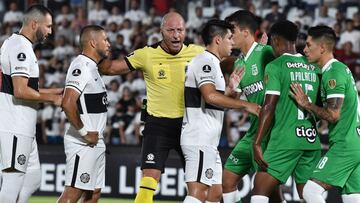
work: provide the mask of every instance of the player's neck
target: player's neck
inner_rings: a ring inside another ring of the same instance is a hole
[[[220,60],[221,60],[223,56],[221,56],[219,52],[218,47],[210,45],[208,45],[207,47],[206,45],[206,50],[214,55]]]
[[[255,41],[256,40],[252,38],[252,39],[246,41],[246,42],[243,47],[240,48],[244,55],[246,56],[252,46]]]
[[[327,53],[325,54],[319,59],[318,64],[321,68],[324,67],[325,64],[330,60],[334,58],[333,54],[331,53]]]
[[[84,55],[91,59],[97,64],[98,64],[101,59],[101,57],[97,54],[91,51],[89,51],[85,49],[84,50],[82,53],[82,55]]]
[[[28,29],[29,28],[23,27],[22,27],[19,32],[19,34],[23,35],[25,37],[30,40],[33,45],[35,41],[35,35],[33,31]]]

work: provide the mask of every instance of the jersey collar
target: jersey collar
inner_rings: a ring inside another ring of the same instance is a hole
[[[207,50],[204,50],[207,52],[215,58],[220,62],[221,60],[213,53]]]
[[[334,58],[333,58],[331,59],[323,66],[321,70],[322,70],[322,74],[323,73],[329,68],[332,63],[337,61],[339,61]]]
[[[33,44],[33,43],[29,38],[22,34],[18,32],[14,32],[13,34],[24,37],[27,41],[29,41],[32,46]]]
[[[90,62],[90,65],[91,63],[93,67],[97,67],[97,65],[96,61],[92,59],[84,54],[80,54],[80,56],[82,56],[86,61]]]
[[[293,54],[287,53],[282,54],[284,55],[298,57],[302,57],[303,55],[299,53]]]
[[[244,59],[246,62],[247,59],[253,51],[258,44],[257,42],[253,42],[253,43],[247,53]]]

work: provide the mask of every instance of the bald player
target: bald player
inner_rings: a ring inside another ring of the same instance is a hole
[[[113,61],[111,68],[107,67],[107,63],[102,64],[102,72],[106,74],[121,74],[136,70],[143,71],[146,84],[147,94],[147,116],[145,120],[145,127],[143,132],[142,157],[141,167],[143,176],[140,183],[140,188],[135,199],[135,203],[149,203],[153,202],[153,194],[157,187],[161,174],[164,170],[165,164],[169,152],[172,148],[177,151],[183,161],[182,151],[180,145],[180,139],[182,122],[184,113],[184,93],[185,69],[189,61],[195,56],[203,52],[204,48],[193,44],[187,45],[183,44],[185,37],[185,25],[183,17],[175,12],[170,12],[163,17],[161,25],[161,31],[163,40],[156,44],[139,49],[128,55],[123,60]]]
[[[82,195],[83,202],[97,202],[100,197],[101,188],[105,187],[105,145],[103,133],[106,125],[107,111],[107,96],[104,82],[99,74],[97,65],[99,61],[108,56],[110,47],[106,33],[102,27],[94,25],[89,25],[82,29],[80,35],[80,42],[82,53],[73,60],[68,70],[62,105],[64,111],[71,125],[69,129],[65,132],[64,143],[66,158],[65,189],[58,201],[60,203],[76,203]]]

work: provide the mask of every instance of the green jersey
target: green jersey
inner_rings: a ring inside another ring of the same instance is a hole
[[[316,122],[314,118],[304,110],[299,108],[295,100],[290,95],[290,84],[294,82],[300,83],[304,91],[308,96],[310,101],[316,102],[318,90],[320,85],[319,74],[320,70],[314,66],[308,63],[307,58],[298,53],[294,55],[286,53],[271,62],[266,66],[265,73],[265,94],[279,95],[278,101],[275,110],[274,122],[270,134],[270,139],[266,150],[282,150],[286,149],[299,150],[315,150],[320,149],[320,143],[316,127]]]
[[[329,140],[331,148],[343,150],[360,150],[360,110],[357,90],[355,84],[355,82],[350,71],[346,65],[340,62],[335,59],[331,59],[326,63],[322,69],[321,92],[321,97],[325,106],[326,104],[326,99],[333,98],[344,98],[343,104],[340,113],[340,119],[334,124],[329,123]]]
[[[271,46],[259,44],[254,42],[245,57],[241,57],[235,61],[235,66],[245,66],[245,74],[239,85],[237,89],[242,92],[246,97],[249,102],[256,103],[262,106],[264,98],[264,86],[263,81],[265,69],[266,64],[267,64],[275,58]],[[258,123],[258,117],[250,114],[250,120],[251,126],[242,140],[247,140],[250,142],[252,142],[254,135],[255,135]]]

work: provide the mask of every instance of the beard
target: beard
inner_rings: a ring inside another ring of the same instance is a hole
[[[35,34],[36,36],[37,42],[42,43],[45,41],[46,37],[41,31],[42,30],[38,29]]]
[[[100,59],[106,59],[107,58],[109,54],[108,55],[108,51],[104,50],[102,50],[96,49],[97,54],[102,58]]]

